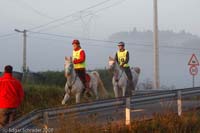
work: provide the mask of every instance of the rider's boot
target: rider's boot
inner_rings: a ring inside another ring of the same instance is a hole
[[[85,93],[87,97],[91,97],[89,86],[89,82],[85,82],[85,92],[83,93]]]
[[[86,90],[84,86],[82,93],[80,94],[83,96],[85,92],[85,91]]]
[[[132,96],[132,90],[134,90],[134,85],[132,80],[128,80],[128,84],[126,90],[126,94],[124,95],[128,96]]]
[[[129,84],[129,88],[132,90],[135,90],[134,84],[132,80],[128,80]]]
[[[135,91],[135,86],[133,81],[131,79],[130,84],[131,95],[133,95],[133,93],[131,93]]]

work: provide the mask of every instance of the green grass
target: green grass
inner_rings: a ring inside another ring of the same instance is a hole
[[[25,97],[23,102],[19,109],[20,115],[22,115],[36,109],[38,109],[52,107],[56,106],[61,105],[61,101],[64,95],[64,88],[59,86],[55,86],[37,85],[24,85]]]

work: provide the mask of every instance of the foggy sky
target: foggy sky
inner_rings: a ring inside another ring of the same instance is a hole
[[[129,30],[136,27],[142,30],[148,29],[152,29],[153,15],[153,0],[110,0],[110,1],[92,9],[90,9],[82,13],[83,14],[78,13],[68,18],[64,19],[64,21],[68,21],[76,18],[80,18],[81,14],[83,16],[89,12],[92,14],[93,13],[91,20],[89,20],[91,16],[70,22],[62,26],[55,28],[43,30],[45,32],[62,33],[68,34],[74,36],[85,36],[85,32],[89,32],[90,36],[96,38],[105,38],[112,33],[123,30]],[[1,19],[0,23],[1,29],[0,34],[15,32],[12,30],[16,28],[21,29],[29,29],[37,26],[43,24],[47,23],[55,19],[61,18],[75,12],[86,8],[101,2],[104,0],[58,0],[60,1],[47,0],[0,0],[0,13]],[[200,35],[199,25],[200,21],[199,8],[200,2],[199,0],[158,0],[159,24],[159,29],[164,30],[169,30],[167,29],[178,31],[183,29],[194,34]],[[98,10],[110,6],[114,6],[96,13],[94,12]]]
[[[20,30],[27,29],[31,31],[56,34],[61,35],[71,36],[72,38],[62,38],[54,36],[47,36],[28,32],[27,45],[27,64],[32,71],[55,70],[62,70],[63,68],[64,56],[70,56],[72,52],[71,42],[73,38],[107,39],[112,33],[123,31],[130,31],[135,27],[140,30],[152,30],[153,24],[153,0],[111,0],[99,6],[80,12],[76,12],[92,6],[106,0],[0,0],[0,36],[9,33],[14,33],[14,36],[0,37],[0,71],[2,71],[4,65],[9,64],[13,65],[16,71],[21,71],[22,61],[22,34],[14,32],[14,28]],[[200,31],[199,27],[200,21],[200,0],[158,0],[158,22],[160,30],[172,30],[178,32],[182,30],[200,36]],[[87,53],[88,63],[88,68],[92,69],[99,68],[104,68],[107,64],[107,57],[114,54],[117,49],[116,47],[104,48],[100,45],[107,45],[99,42],[92,42],[80,39],[83,46]],[[152,59],[152,54],[150,54],[149,59],[144,61],[146,57],[143,52],[134,51],[131,55],[133,60],[130,64],[136,64],[146,71],[142,74],[143,79],[151,78],[153,68]],[[182,56],[178,55],[171,56],[182,60],[181,65],[187,64],[187,61],[190,55]],[[64,17],[65,16],[69,16],[64,19],[37,29],[31,29]],[[166,66],[165,62],[172,67],[177,59],[168,62],[160,61],[161,65]],[[186,75],[187,65],[183,68],[185,73],[183,75],[189,76],[187,71]],[[162,68],[161,70],[162,76],[166,76]],[[167,79],[162,81],[168,84]],[[176,64],[175,68],[177,69],[180,67]],[[178,84],[181,84],[182,80],[180,80]],[[184,81],[188,80],[188,76]],[[175,84],[174,82],[170,82],[171,84]],[[169,73],[167,78],[170,78]],[[92,44],[99,44],[96,46]],[[183,85],[187,86],[188,84]]]

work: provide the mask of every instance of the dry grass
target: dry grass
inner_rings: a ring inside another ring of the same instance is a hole
[[[55,133],[117,133],[123,133],[128,131],[128,129],[124,127],[125,126],[121,123],[113,122],[108,122],[106,125],[96,124],[96,121],[91,120],[87,120],[84,122],[79,122],[77,118],[71,119],[69,118],[68,120],[64,119],[60,119],[59,122],[60,127],[55,130]]]
[[[126,127],[123,122],[116,122],[112,121],[112,117],[106,124],[101,125],[96,123],[97,121],[97,115],[92,115],[86,118],[85,122],[81,122],[75,117],[60,115],[57,124],[59,125],[57,129],[55,129],[55,133],[200,133],[200,115],[199,111],[195,111],[187,113],[185,113],[180,117],[175,114],[169,112],[169,110],[163,115],[155,114],[152,120],[133,121],[130,128]],[[64,94],[64,91],[63,87],[53,86],[35,85],[33,86],[29,85],[24,87],[29,89],[26,90],[26,96],[22,105],[19,110],[20,112],[19,116],[27,113],[35,109],[41,108],[54,107],[60,105],[62,99]],[[74,99],[69,100],[69,105],[74,103]],[[167,105],[166,109],[171,107],[170,101]],[[72,115],[74,114],[69,114]]]
[[[109,121],[105,124],[98,124],[97,125],[95,116],[91,117],[90,119],[88,118],[85,119],[85,122],[82,122],[78,121],[78,118],[74,117],[67,116],[61,115],[59,119],[58,118],[59,128],[55,129],[55,133],[199,133],[200,131],[200,113],[197,111],[193,112],[191,112],[183,114],[184,115],[180,117],[175,114],[170,112],[163,115],[159,114],[154,114],[154,115],[153,119],[149,120],[134,121],[131,123],[131,127],[126,127],[123,122],[119,122]]]
[[[184,115],[180,117],[173,113],[169,113],[162,115],[158,114],[154,115],[154,117],[152,120],[148,121],[143,121],[139,123],[137,122],[133,122],[132,125],[132,130],[135,132],[139,132],[158,133],[193,133],[200,132],[200,116],[199,112],[189,112],[191,113],[182,114]]]

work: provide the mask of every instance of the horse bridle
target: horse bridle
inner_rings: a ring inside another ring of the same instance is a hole
[[[120,78],[115,79],[116,82],[118,82],[121,78],[124,71],[123,69],[119,77]]]
[[[69,85],[67,80],[67,85],[70,91],[71,94],[72,85],[73,86],[77,78],[77,74],[75,72],[75,77],[71,84]],[[68,68],[68,70],[70,73],[71,75],[73,68],[72,69],[73,65],[73,64],[71,62]]]
[[[122,75],[124,72],[124,70],[120,68],[122,72],[121,73],[119,77],[118,76],[117,74],[117,77],[119,78],[115,79],[116,83],[117,82],[121,79]],[[112,64],[114,68],[114,65],[117,65],[115,63],[117,62],[114,62],[114,64]],[[115,71],[115,70],[114,69],[114,71]]]

